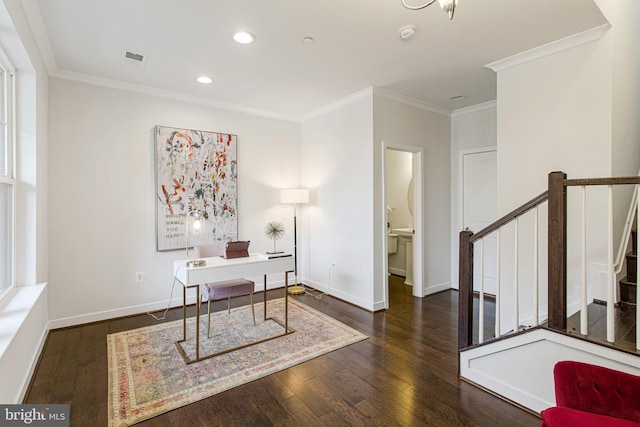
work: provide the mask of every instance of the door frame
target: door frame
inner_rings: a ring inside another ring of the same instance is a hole
[[[387,208],[387,178],[386,174],[387,154],[387,149],[406,152],[413,154],[412,165],[413,178],[414,208],[413,218],[414,220],[413,253],[414,283],[412,291],[413,295],[417,297],[425,297],[424,280],[424,262],[423,258],[424,250],[423,225],[424,206],[422,193],[423,189],[424,164],[423,147],[403,144],[389,143],[383,141],[382,148],[382,221],[379,225],[383,237],[382,241],[383,255],[384,293],[383,297],[384,309],[389,309],[389,294],[388,277],[389,273],[388,264],[388,252],[387,229],[388,215]]]

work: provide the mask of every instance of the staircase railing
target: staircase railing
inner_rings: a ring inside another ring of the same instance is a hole
[[[533,209],[537,211],[538,207],[548,199],[548,190],[474,234],[471,230],[466,229],[459,234],[459,334],[458,344],[459,348],[467,347],[473,344],[474,319],[473,312],[473,305],[474,293],[473,289],[474,263],[474,245],[493,233],[497,233],[497,240],[498,244],[496,261],[497,263],[495,323],[495,338],[501,337],[500,306],[500,251],[499,247],[500,237],[500,230],[509,224],[515,221]],[[479,302],[478,306],[479,316],[478,339],[480,343],[484,342],[484,274],[480,273],[480,281]],[[518,308],[514,314],[514,330],[518,329]],[[484,266],[484,259],[479,263]],[[484,249],[480,256],[484,257]],[[514,277],[518,274],[516,269]]]
[[[484,239],[494,232],[497,237],[495,315],[495,339],[502,335],[501,314],[500,231],[513,222],[515,230],[514,255],[512,293],[514,308],[512,333],[522,328],[520,324],[518,254],[519,221],[522,216],[533,210],[532,254],[533,272],[532,282],[533,290],[531,327],[547,320],[547,326],[552,329],[567,330],[567,187],[581,187],[582,193],[580,259],[581,324],[586,327],[580,331],[586,336],[587,315],[586,198],[586,188],[592,186],[608,186],[607,277],[607,339],[612,342],[615,335],[614,310],[616,299],[614,278],[613,243],[613,185],[635,185],[635,193],[640,192],[640,177],[573,179],[569,180],[563,172],[553,172],[549,174],[548,190],[475,234],[470,230],[460,231],[459,264],[459,330],[458,345],[461,349],[484,341],[485,296],[484,287]],[[548,227],[547,232],[547,311],[539,316],[538,285],[538,221],[539,206],[547,202]],[[474,321],[474,248],[477,244],[480,253],[479,266],[481,271],[478,295],[477,326]],[[637,195],[634,209],[640,210]],[[636,323],[640,326],[640,309]],[[474,344],[474,330],[478,340]],[[640,289],[636,300],[640,301]],[[640,334],[637,342],[640,344]]]

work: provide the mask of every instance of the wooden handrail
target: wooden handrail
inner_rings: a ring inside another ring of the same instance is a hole
[[[493,232],[504,225],[527,212],[548,199],[548,191],[545,191],[538,196],[511,212],[474,234],[471,238],[471,243]]]
[[[564,186],[580,186],[603,185],[615,185],[636,184],[640,184],[640,176],[622,177],[600,178],[569,179],[564,179]]]

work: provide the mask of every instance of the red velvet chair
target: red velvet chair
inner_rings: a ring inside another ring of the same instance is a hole
[[[541,427],[578,427],[623,427],[640,426],[640,377],[607,368],[579,362],[569,361],[560,361],[554,368],[554,377],[556,400],[556,407],[549,408],[541,412],[542,420]]]

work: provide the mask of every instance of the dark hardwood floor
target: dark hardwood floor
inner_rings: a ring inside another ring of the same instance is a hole
[[[631,354],[640,355],[640,352],[636,350],[636,304],[617,303],[614,308],[614,320],[615,328],[614,343],[607,342],[607,323],[606,312],[607,308],[606,304],[596,303],[592,303],[587,306],[588,322],[588,335],[580,335],[580,310],[567,319],[567,326],[566,333],[580,338],[589,341],[624,351]]]
[[[539,418],[461,380],[457,377],[457,292],[447,291],[421,299],[411,296],[411,289],[393,276],[390,281],[390,310],[371,313],[329,296],[318,299],[308,295],[294,297],[368,335],[368,339],[256,381],[230,390],[140,423],[145,426],[210,426],[214,425],[237,426],[253,425],[260,426],[420,426],[539,426]],[[24,403],[70,403],[72,426],[107,426],[107,367],[106,334],[158,323],[148,315],[141,315],[51,331]],[[166,321],[181,319],[181,309],[171,309]],[[282,296],[281,291],[269,291],[269,299]],[[248,303],[248,299],[236,298],[235,304]]]

